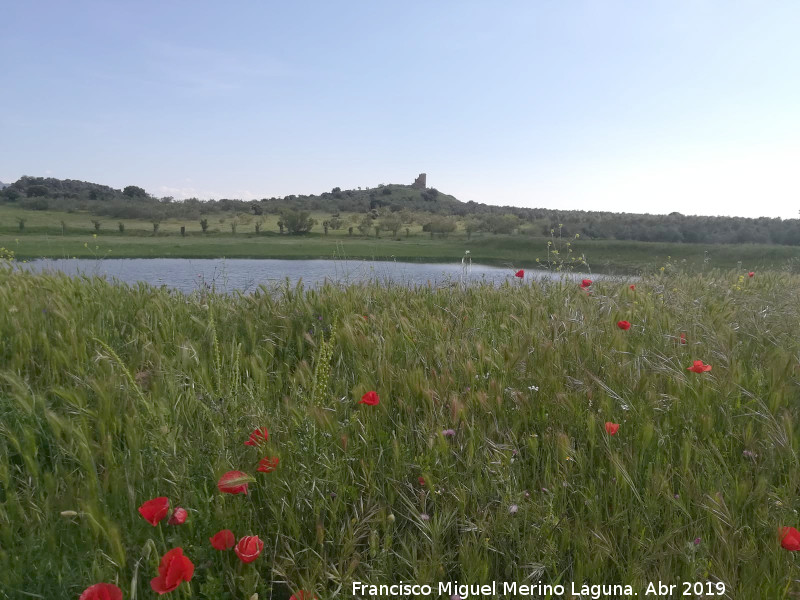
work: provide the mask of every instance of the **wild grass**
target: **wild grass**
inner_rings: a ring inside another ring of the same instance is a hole
[[[499,287],[437,288],[366,285],[305,291],[301,286],[247,295],[184,294],[146,286],[115,286],[99,280],[0,269],[0,598],[76,599],[92,582],[116,582],[130,599],[155,597],[149,586],[163,552],[180,545],[196,566],[195,578],[172,594],[197,599],[282,598],[299,589],[312,590],[321,598],[350,597],[351,583],[536,581],[632,584],[641,597],[648,581],[723,581],[730,599],[790,598],[800,593],[794,554],[780,548],[777,529],[798,524],[800,311],[800,276],[759,272],[752,280],[731,272],[657,275],[629,286],[598,281],[589,295],[573,283],[535,281]],[[207,538],[224,528],[265,540],[264,553],[250,566],[211,548]],[[190,512],[186,525],[151,527],[136,511],[143,502],[161,494]],[[247,496],[222,495],[215,486],[220,475],[234,468],[257,476]],[[262,451],[242,445],[255,427],[268,427],[271,440]],[[257,460],[267,455],[281,458],[275,473],[256,473]],[[381,395],[378,407],[357,404],[362,394],[373,389]],[[714,366],[701,375],[685,370],[697,358]],[[622,424],[616,436],[605,434],[606,420]],[[634,323],[628,332],[615,328],[621,318]]]

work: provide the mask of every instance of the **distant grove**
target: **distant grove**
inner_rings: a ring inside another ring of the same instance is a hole
[[[561,226],[561,235],[573,237],[577,233],[583,238],[696,243],[746,243],[800,245],[800,219],[689,216],[674,212],[668,215],[659,215],[495,206],[470,201],[462,202],[433,188],[421,188],[404,185],[381,185],[375,188],[343,190],[337,187],[322,194],[265,198],[249,201],[234,199],[202,200],[195,198],[178,201],[171,197],[155,198],[140,187],[132,185],[120,190],[103,185],[81,181],[24,176],[0,192],[0,202],[30,210],[87,211],[99,217],[141,219],[156,222],[163,219],[181,219],[201,221],[208,215],[223,213],[273,214],[282,216],[278,222],[281,232],[300,234],[313,230],[344,229],[364,235],[383,229],[395,235],[409,223],[421,224],[424,231],[446,234],[459,229],[470,235],[475,232],[548,236],[551,230]],[[310,218],[309,211],[330,213],[331,217],[319,223]],[[354,213],[361,216],[346,222],[339,217],[340,213]]]

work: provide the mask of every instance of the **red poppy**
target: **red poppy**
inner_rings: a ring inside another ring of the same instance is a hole
[[[266,457],[261,459],[258,466],[257,471],[266,473],[270,473],[276,470],[279,463],[279,457]]]
[[[312,596],[311,592],[308,592],[304,590],[299,590],[297,594],[291,596],[289,600],[316,600],[318,596],[314,595]]]
[[[252,477],[245,473],[240,471],[229,471],[222,476],[218,482],[218,487],[220,491],[224,493],[237,494],[242,493],[247,494],[247,490],[248,484],[254,480]]]
[[[167,516],[169,508],[169,501],[167,497],[157,497],[142,504],[138,509],[139,512],[145,520],[155,527],[163,519]]]
[[[419,477],[418,478],[418,482],[420,486],[425,486],[425,479],[421,476]]]
[[[184,524],[187,518],[188,514],[186,510],[181,507],[177,507],[173,512],[168,521],[168,525],[179,525]]]
[[[680,344],[684,345],[687,344],[686,334],[685,333],[681,333],[680,336]]]
[[[164,594],[175,590],[182,581],[191,581],[194,571],[194,566],[188,557],[184,556],[182,548],[178,547],[169,551],[162,557],[160,565],[158,569],[159,576],[151,580],[151,586],[153,590],[159,594]]]
[[[91,586],[82,593],[79,600],[122,600],[123,598],[122,591],[116,585],[105,583],[99,583]]]
[[[515,277],[519,278],[523,278],[524,276],[524,270],[521,269],[515,273]]]
[[[752,276],[753,278],[755,273],[752,271],[751,270],[748,274],[748,277],[752,278]]]
[[[246,536],[241,538],[234,549],[236,554],[242,562],[247,563],[253,562],[260,554],[263,550],[264,544],[257,536]]]
[[[248,440],[244,442],[244,445],[252,446],[256,446],[268,441],[269,435],[268,431],[266,427],[262,429],[255,429],[250,435]]]
[[[592,280],[588,279],[583,279],[581,283],[580,287],[585,289],[586,288],[592,285]]]
[[[709,371],[712,369],[712,365],[703,364],[702,360],[694,361],[692,366],[686,369],[696,373],[700,373]]]
[[[792,527],[784,527],[780,529],[781,546],[785,549],[791,551],[796,551],[800,550],[800,532],[796,529]]]
[[[364,394],[358,404],[366,404],[370,406],[374,406],[379,404],[380,399],[378,394],[374,391],[370,391]]]
[[[631,325],[631,323],[625,320],[622,320],[617,323],[618,328],[623,329],[621,330],[626,330],[630,329]]]
[[[612,436],[616,434],[618,431],[620,427],[620,425],[612,422],[606,422],[605,425],[605,429],[608,434]]]
[[[231,548],[236,544],[233,532],[229,528],[218,532],[213,536],[209,540],[213,548],[217,550],[227,550]]]
[[[635,290],[635,286],[636,285],[632,284],[628,287],[632,290]]]

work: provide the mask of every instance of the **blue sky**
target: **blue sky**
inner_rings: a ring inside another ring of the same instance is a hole
[[[121,187],[134,184],[157,196],[262,198],[411,181],[424,170],[431,186],[462,199],[496,204],[636,212],[798,217],[800,197],[800,1],[534,1],[339,2],[59,1],[6,2],[0,10],[0,74],[0,181],[10,182],[25,174],[80,179]]]

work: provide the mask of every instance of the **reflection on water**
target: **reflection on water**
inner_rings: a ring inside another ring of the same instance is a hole
[[[345,284],[369,281],[387,282],[411,285],[449,285],[455,283],[490,283],[495,285],[508,280],[518,281],[512,269],[473,264],[467,269],[460,263],[416,263],[381,261],[343,260],[210,259],[191,259],[159,258],[155,259],[41,259],[22,264],[24,268],[39,271],[58,271],[71,275],[102,276],[131,284],[142,282],[158,286],[164,285],[186,292],[192,292],[210,284],[219,292],[251,292],[261,285],[269,287],[289,281],[293,286],[301,278],[305,287],[316,287],[326,281]],[[562,275],[543,271],[525,270],[525,279],[557,278]],[[589,276],[584,274],[568,274],[570,278],[579,279]],[[603,277],[598,275],[590,275],[597,280]]]

